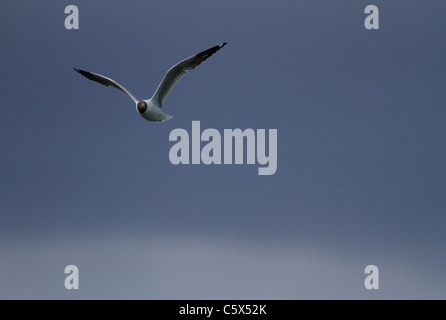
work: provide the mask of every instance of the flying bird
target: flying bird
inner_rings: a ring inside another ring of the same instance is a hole
[[[168,70],[152,97],[147,100],[138,100],[131,92],[115,81],[109,78],[99,74],[74,68],[74,70],[91,80],[106,86],[110,86],[119,90],[130,96],[135,103],[138,112],[145,120],[156,122],[163,122],[172,118],[173,117],[161,111],[162,106],[165,99],[175,85],[186,73],[186,72],[195,68],[212,55],[226,45],[226,42],[208,49],[181,61]]]

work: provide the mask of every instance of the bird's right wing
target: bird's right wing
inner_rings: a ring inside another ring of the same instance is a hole
[[[132,93],[115,81],[111,79],[96,73],[86,71],[75,68],[73,69],[76,71],[87,78],[91,80],[99,83],[105,86],[111,86],[123,92],[132,98],[132,99],[136,104],[138,101],[136,98]]]

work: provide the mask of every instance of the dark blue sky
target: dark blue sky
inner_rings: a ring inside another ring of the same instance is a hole
[[[444,15],[446,3],[438,1],[309,1],[222,1],[117,1],[113,2],[7,1],[0,2],[0,32],[1,146],[3,153],[0,169],[0,298],[85,298],[214,299],[225,298],[260,299],[341,298],[446,298],[445,253],[446,170],[445,45]],[[199,120],[202,129],[278,129],[278,169],[274,176],[258,176],[257,165],[171,165],[169,133],[177,127],[191,132],[192,120]],[[102,74],[119,82],[140,99],[150,98],[168,68],[186,57],[225,41],[229,44],[184,77],[164,102],[163,111],[175,117],[161,124],[144,121],[137,113],[133,102],[120,91],[99,85],[72,71],[74,67]],[[70,264],[79,266],[81,283],[78,292],[64,289],[64,267]],[[364,288],[364,268],[373,263],[380,269],[380,290],[369,291]],[[364,8],[371,3],[380,9],[380,30],[364,29]],[[79,6],[80,30],[66,30],[64,8],[71,3]]]

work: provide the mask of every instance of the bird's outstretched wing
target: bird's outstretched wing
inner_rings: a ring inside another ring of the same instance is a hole
[[[172,67],[168,70],[158,87],[151,99],[157,106],[161,108],[164,100],[177,82],[185,75],[187,71],[193,69],[215,53],[217,51],[227,44],[225,42],[221,44],[213,47],[188,58],[183,60]]]
[[[99,83],[105,86],[111,86],[123,92],[129,96],[137,103],[138,101],[134,95],[129,91],[125,88],[115,81],[111,79],[96,73],[86,71],[75,68],[73,69],[76,71],[87,78],[91,80]]]

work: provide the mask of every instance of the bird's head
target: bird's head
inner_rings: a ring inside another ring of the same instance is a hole
[[[137,105],[137,108],[140,113],[144,113],[147,108],[147,103],[144,101],[139,101]]]

